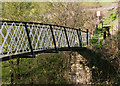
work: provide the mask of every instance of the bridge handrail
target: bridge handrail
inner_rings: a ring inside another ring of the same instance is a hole
[[[34,24],[47,25],[49,25],[61,27],[71,29],[77,30],[79,29],[68,27],[60,25],[50,24],[42,23],[34,22],[30,22],[18,21],[14,21],[2,20],[1,22],[0,20],[1,23],[5,22],[14,23],[12,22],[17,23],[22,23],[26,24],[24,23]],[[87,31],[81,30],[83,32],[87,33]]]

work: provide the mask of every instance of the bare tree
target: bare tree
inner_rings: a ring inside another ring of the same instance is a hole
[[[90,29],[89,31],[95,30],[96,21],[95,12],[93,12],[85,10],[85,6],[81,3],[83,2],[70,2],[62,3],[58,2],[60,3],[53,3],[51,8],[47,10],[49,11],[47,11],[49,15],[49,17],[44,19],[47,19],[48,22],[51,23],[59,25],[67,26],[75,28],[79,28],[84,29],[82,28]]]

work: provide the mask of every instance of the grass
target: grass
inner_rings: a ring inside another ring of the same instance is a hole
[[[65,63],[67,57],[66,56],[64,52],[58,52],[60,53],[41,54],[39,55],[35,58],[22,58],[20,59],[20,63],[19,65],[15,64],[17,63],[16,60],[18,59],[14,59],[9,61],[2,62],[2,70],[3,84],[9,84],[11,83],[10,80],[11,77],[10,77],[13,72],[14,78],[14,84],[32,84],[30,83],[39,84],[67,84],[71,83],[67,81],[66,78],[67,77],[65,73],[65,71],[69,71],[66,69],[68,69],[66,65],[67,65],[66,62]],[[19,78],[18,74],[19,76],[20,74],[20,79],[17,78]]]

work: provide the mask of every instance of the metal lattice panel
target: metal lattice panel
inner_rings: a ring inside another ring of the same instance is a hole
[[[31,27],[28,23],[28,28],[30,31],[29,35],[31,39],[32,46],[34,50],[45,49],[54,48],[52,36],[50,29],[50,26],[49,25],[45,26],[47,25],[43,25],[37,24],[39,25],[32,24]]]
[[[8,54],[6,55],[10,54],[21,53],[25,51],[29,51],[28,42],[28,41],[25,28],[22,23],[19,23],[19,25],[17,25],[13,22],[12,24],[8,24],[5,22],[1,25],[0,34],[2,38],[2,44],[0,48],[1,54],[3,55],[4,54]]]
[[[72,47],[78,46],[78,41],[79,43],[78,38],[77,30],[69,29],[67,29],[67,32],[68,40],[71,48]]]
[[[58,48],[63,47],[68,47],[66,39],[65,32],[63,27],[53,26],[53,28],[52,26],[53,30],[56,42],[56,45]]]

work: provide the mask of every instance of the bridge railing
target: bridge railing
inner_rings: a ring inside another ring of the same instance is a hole
[[[0,57],[3,56],[3,57],[11,55],[21,54],[24,53],[28,53],[32,54],[36,51],[51,49],[53,49],[58,50],[56,49],[61,48],[68,47],[69,50],[72,47],[83,47],[87,45],[89,40],[88,35],[88,31],[83,31],[79,29],[77,29],[61,26],[48,24],[36,23],[32,22],[28,22],[10,21],[3,21],[1,22],[0,35]]]

